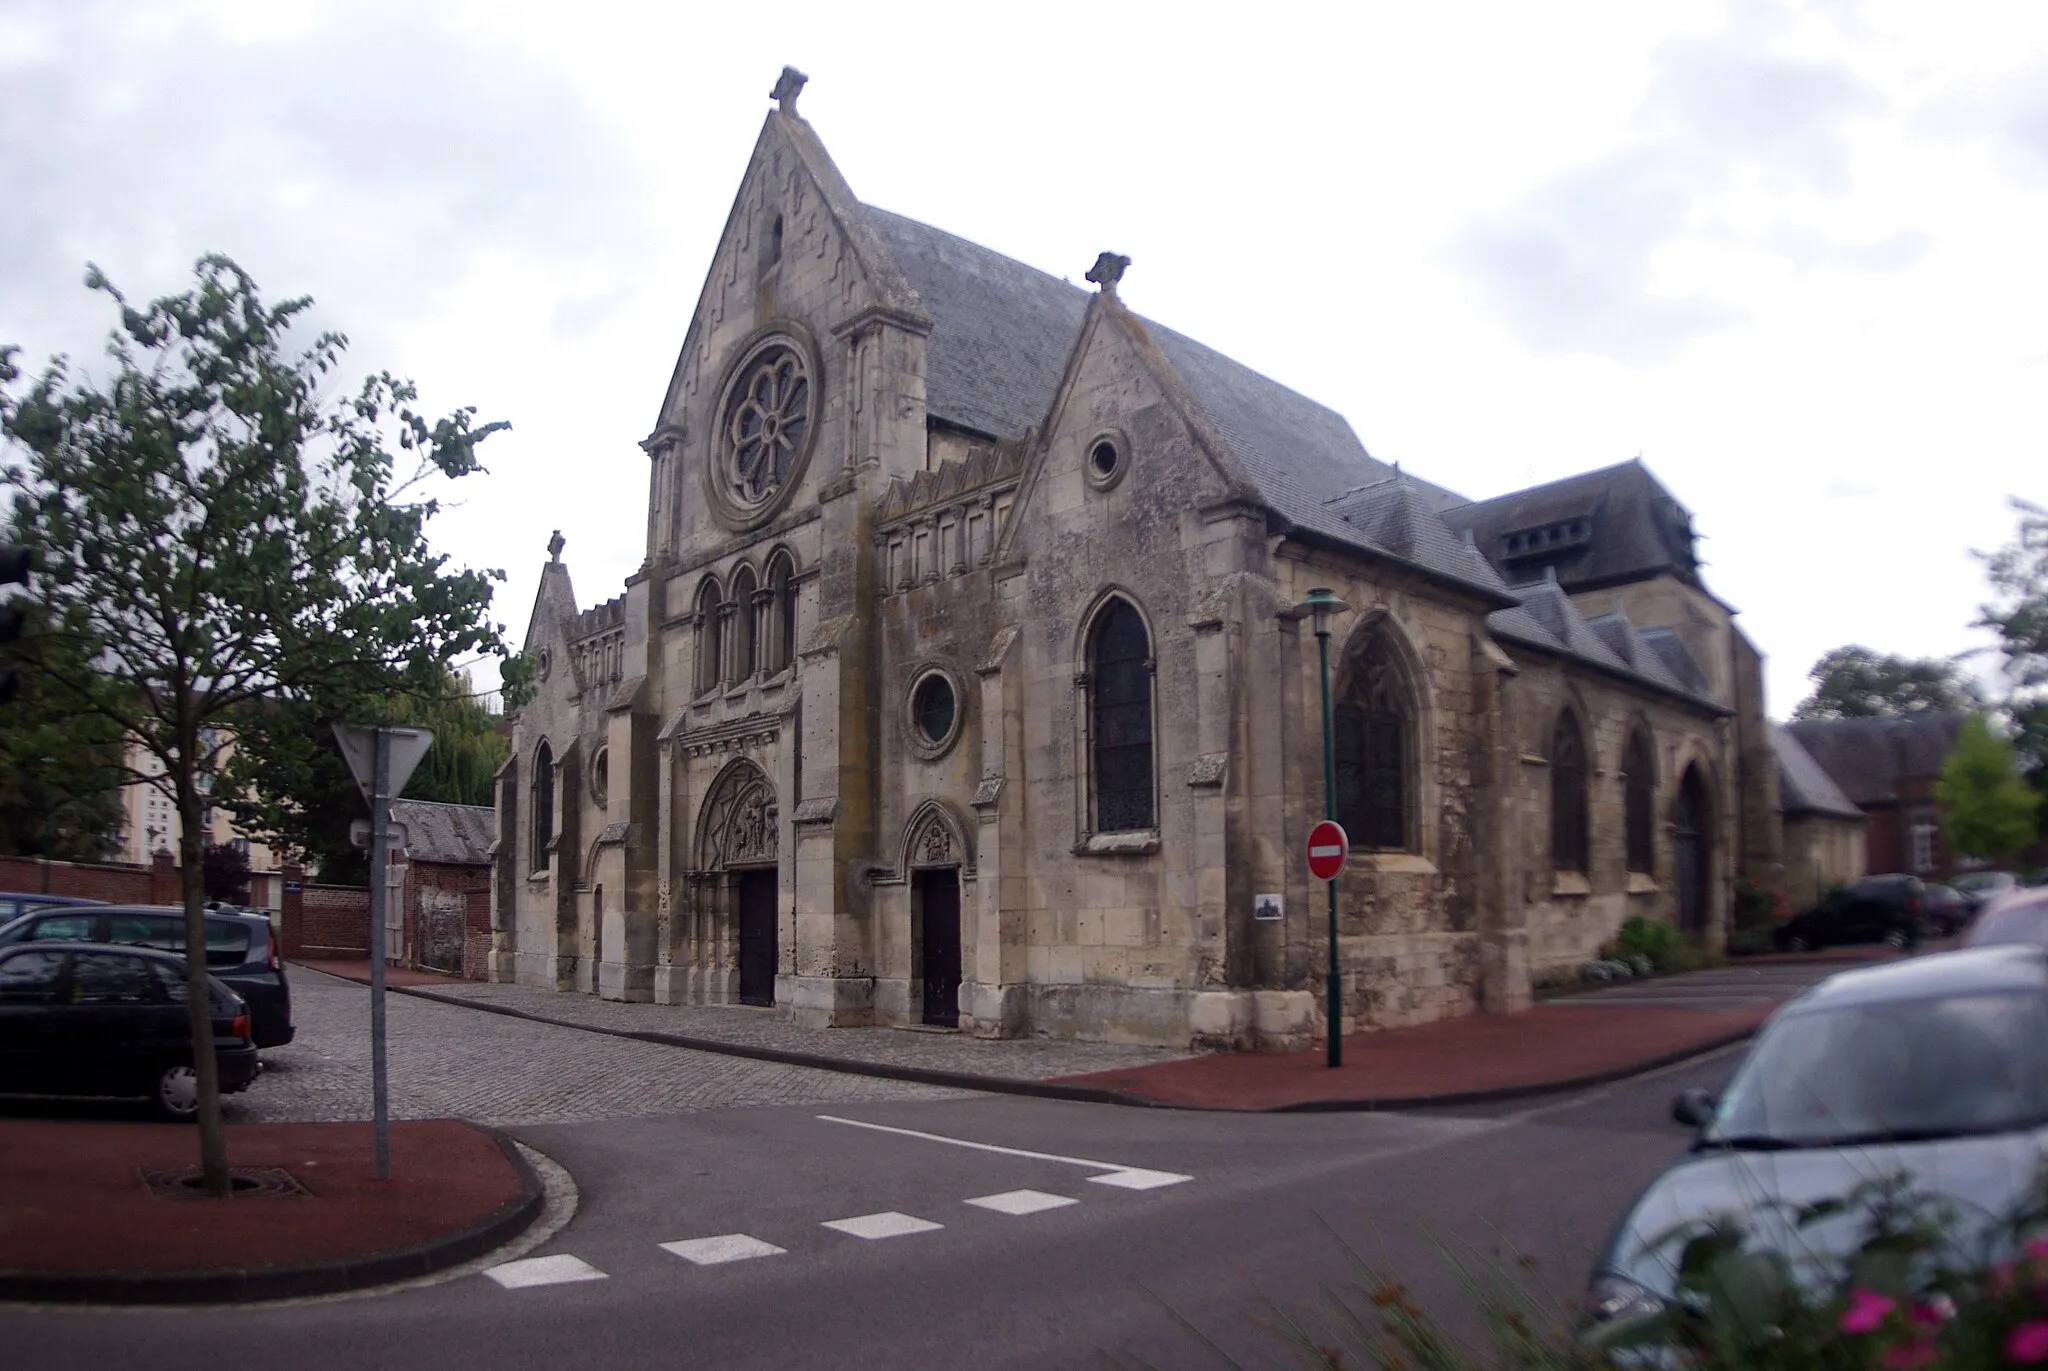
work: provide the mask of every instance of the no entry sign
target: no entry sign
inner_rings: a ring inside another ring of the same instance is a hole
[[[1309,835],[1307,845],[1307,857],[1310,874],[1317,880],[1333,880],[1342,869],[1348,855],[1348,838],[1342,826],[1332,820],[1323,820],[1314,826]]]

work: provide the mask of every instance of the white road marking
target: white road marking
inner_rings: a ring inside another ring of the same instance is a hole
[[[514,1289],[607,1279],[607,1274],[579,1258],[568,1254],[555,1254],[508,1262],[488,1269],[483,1273],[506,1289]]]
[[[1009,1215],[1021,1216],[1076,1204],[1075,1199],[1033,1190],[1025,1189],[968,1199],[964,1203]]]
[[[1087,1178],[1093,1183],[1133,1190],[1150,1190],[1181,1183],[1193,1178],[1186,1175],[1138,1168],[1125,1168],[1107,1174]]]
[[[1192,1180],[1193,1176],[1131,1167],[1119,1164],[988,1144],[915,1130],[871,1123],[834,1116],[819,1115],[820,1120],[1004,1155],[1071,1165],[1113,1173],[1114,1176],[1091,1177],[1093,1181],[1136,1190],[1151,1189]]]
[[[731,1234],[705,1238],[659,1243],[660,1248],[699,1266],[725,1263],[784,1254],[786,1249],[743,1234]]]
[[[824,1222],[821,1226],[867,1240],[876,1240],[942,1229],[943,1225],[898,1212],[890,1211],[845,1219]]]

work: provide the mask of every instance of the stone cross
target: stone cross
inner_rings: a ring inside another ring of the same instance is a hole
[[[1098,257],[1095,264],[1085,275],[1085,279],[1098,285],[1104,293],[1114,295],[1118,284],[1131,259],[1126,256],[1104,251]]]
[[[806,75],[791,66],[785,65],[777,82],[771,92],[771,97],[777,101],[782,114],[794,116],[796,112],[796,101],[808,79]]]
[[[555,530],[552,535],[547,545],[551,562],[559,562],[561,553],[566,544],[560,530]]]

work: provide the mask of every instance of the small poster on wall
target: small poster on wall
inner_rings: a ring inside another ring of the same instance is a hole
[[[1284,915],[1284,895],[1277,893],[1254,895],[1254,919],[1262,921],[1280,921]]]

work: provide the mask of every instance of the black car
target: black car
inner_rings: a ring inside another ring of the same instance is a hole
[[[22,914],[38,908],[57,907],[103,906],[106,902],[89,898],[7,891],[0,893],[0,925],[8,922]]]
[[[0,1095],[148,1098],[162,1115],[179,1121],[197,1117],[198,1093],[183,957],[157,951],[92,944],[20,944],[0,949]],[[248,1005],[216,977],[209,977],[215,1051],[222,1091],[244,1090],[258,1075],[259,1065]]]
[[[255,1021],[255,1043],[261,1049],[289,1044],[294,1035],[289,987],[269,919],[262,915],[215,910],[204,913],[208,969],[248,1002]],[[91,908],[39,909],[0,927],[0,947],[31,941],[84,941],[140,947],[182,954],[185,947],[183,910],[164,906],[106,906]]]
[[[1969,921],[1971,906],[1953,887],[1938,883],[1927,883],[1924,888],[1924,926],[1936,935],[1944,937],[1953,936]]]
[[[1798,1280],[1823,1279],[1857,1251],[1869,1233],[1869,1213],[1856,1204],[1826,1205],[1893,1176],[1953,1203],[1956,1250],[1977,1253],[2015,1240],[2007,1219],[2032,1199],[2048,1131],[2048,954],[2038,947],[2002,946],[1961,951],[1836,974],[1782,1007],[1767,1023],[1719,1100],[1696,1089],[1674,1102],[1673,1117],[1700,1128],[1694,1146],[1649,1185],[1620,1225],[1593,1274],[1587,1310],[1596,1323],[1656,1313],[1677,1297],[1682,1242],[1710,1227],[1740,1235],[1745,1249],[1780,1251]]]
[[[1897,948],[1913,948],[1922,936],[1925,907],[1924,886],[1918,877],[1895,874],[1868,877],[1830,893],[1818,905],[1781,925],[1774,938],[1781,950],[1800,951],[1841,944],[1878,943]]]

